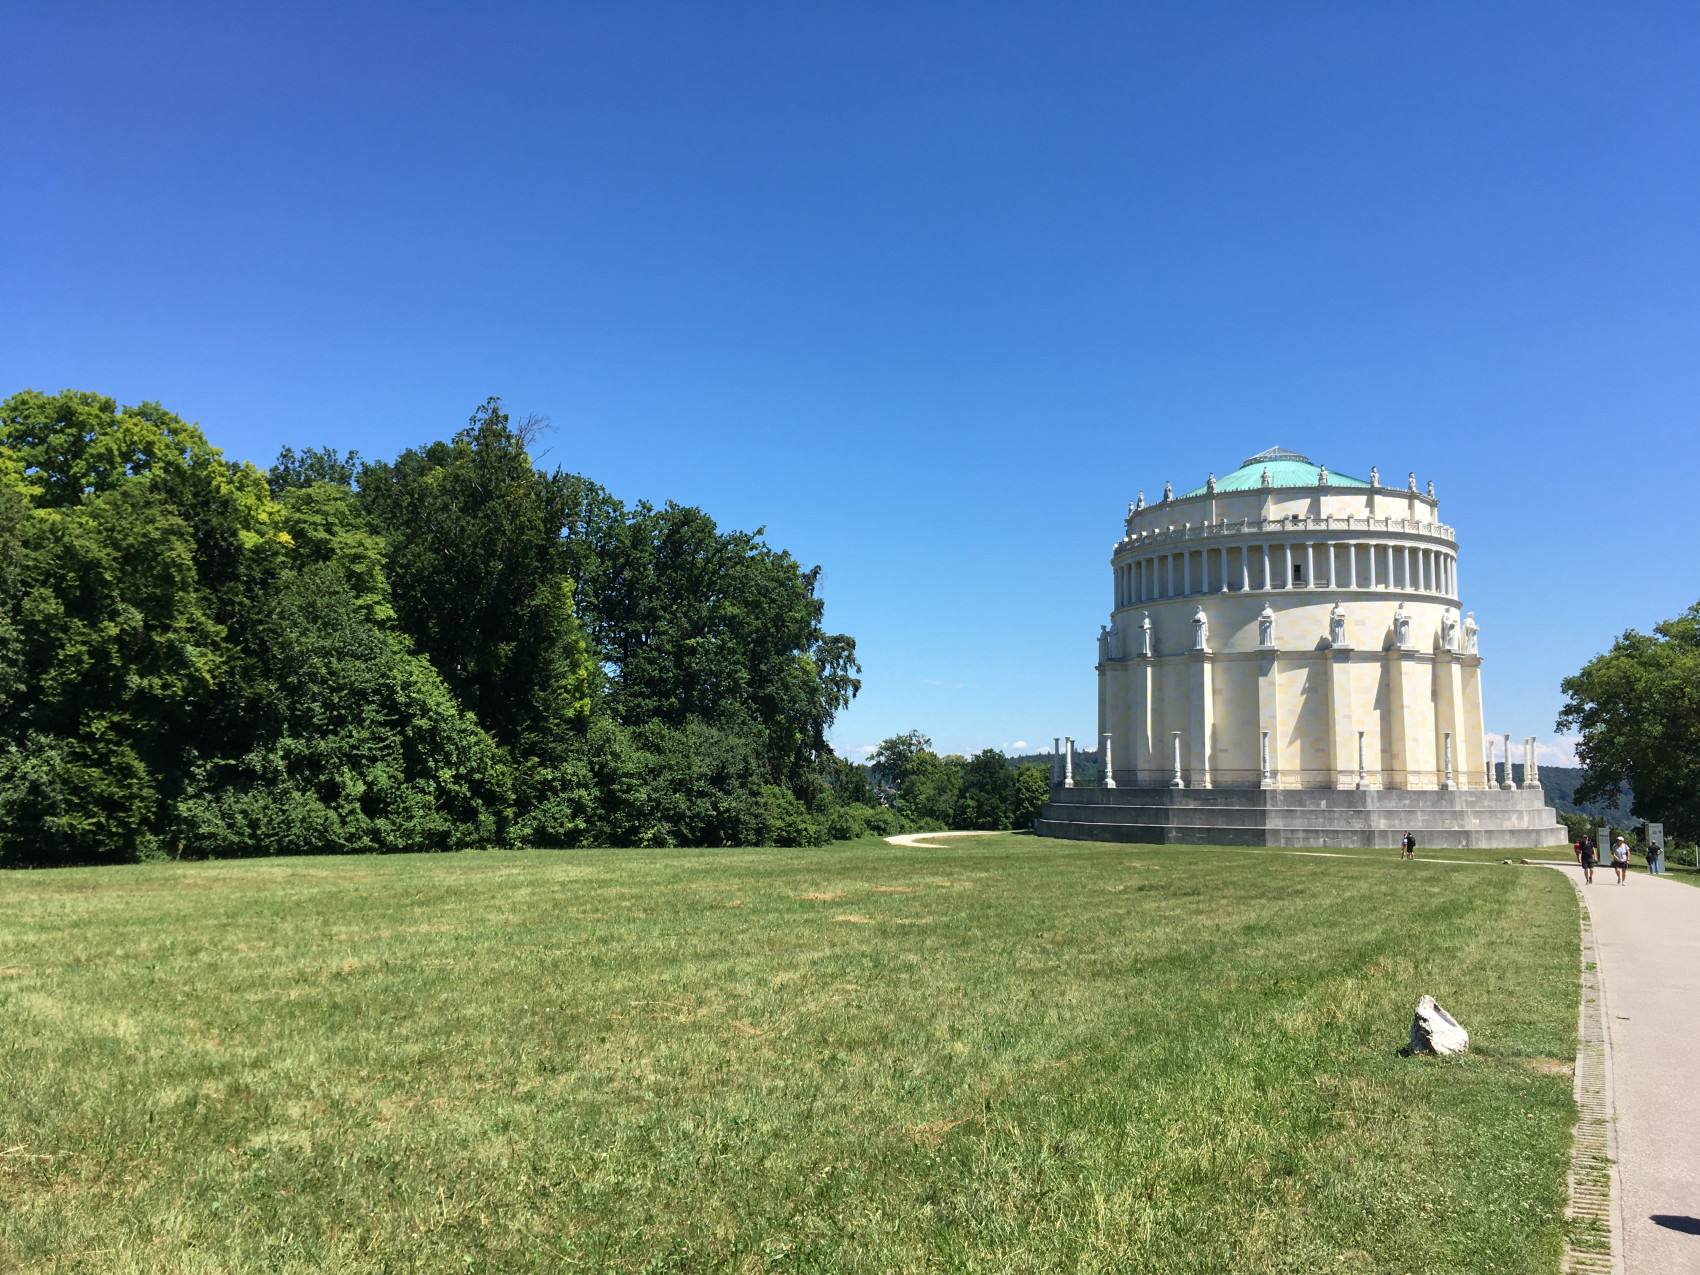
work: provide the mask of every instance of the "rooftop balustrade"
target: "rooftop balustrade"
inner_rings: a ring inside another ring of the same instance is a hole
[[[1420,535],[1456,544],[1455,529],[1445,524],[1398,518],[1335,516],[1312,517],[1295,515],[1280,518],[1223,520],[1215,523],[1187,523],[1130,534],[1116,545],[1117,553],[1132,547],[1148,547],[1183,541],[1203,541],[1251,536],[1276,536],[1300,533],[1330,533],[1381,532],[1393,534]]]

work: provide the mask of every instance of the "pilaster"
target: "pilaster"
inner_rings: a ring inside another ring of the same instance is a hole
[[[1461,686],[1459,699],[1461,719],[1455,741],[1461,738],[1469,775],[1484,776],[1483,788],[1492,787],[1485,779],[1487,760],[1484,717],[1481,697],[1480,656],[1466,653],[1455,657],[1454,664],[1458,671]]]
[[[1190,788],[1211,788],[1211,740],[1214,723],[1213,692],[1213,655],[1208,651],[1195,650],[1188,653],[1189,671],[1188,761]]]
[[[1472,765],[1466,731],[1462,670],[1457,657],[1452,651],[1443,649],[1435,655],[1436,722],[1437,752],[1444,752],[1443,738],[1450,733],[1452,744],[1453,781],[1461,788],[1472,787],[1471,780],[1482,771],[1479,756]]]
[[[1334,788],[1354,790],[1357,786],[1357,740],[1351,678],[1352,649],[1348,647],[1334,647],[1328,653],[1328,696],[1330,764],[1334,777]]]
[[[1385,652],[1389,735],[1387,747],[1391,769],[1384,787],[1399,789],[1410,788],[1411,741],[1408,733],[1416,720],[1416,714],[1412,712],[1408,697],[1415,693],[1415,651],[1395,647]]]
[[[1135,785],[1157,783],[1166,777],[1162,759],[1156,756],[1156,747],[1153,735],[1153,702],[1154,660],[1148,656],[1136,658],[1132,671],[1132,706],[1130,732]]]

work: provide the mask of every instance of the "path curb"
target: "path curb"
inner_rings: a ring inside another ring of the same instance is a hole
[[[1593,927],[1585,891],[1567,872],[1580,906],[1581,989],[1574,1094],[1580,1116],[1575,1130],[1569,1179],[1570,1203],[1567,1213],[1574,1221],[1563,1269],[1576,1275],[1623,1275],[1623,1234],[1608,1014]]]

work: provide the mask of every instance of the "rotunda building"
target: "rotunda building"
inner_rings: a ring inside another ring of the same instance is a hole
[[[1167,485],[1159,501],[1134,500],[1111,558],[1114,605],[1097,641],[1099,742],[1109,775],[1099,789],[1072,789],[1062,777],[1038,823],[1041,833],[1143,840],[1390,845],[1415,821],[1423,844],[1546,846],[1565,839],[1534,781],[1519,793],[1494,782],[1484,731],[1477,625],[1460,603],[1457,534],[1440,520],[1432,483],[1384,486],[1374,468],[1367,479],[1335,472],[1294,452],[1273,448],[1177,497]]]

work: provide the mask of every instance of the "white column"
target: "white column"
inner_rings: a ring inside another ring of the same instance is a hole
[[[1348,554],[1348,573],[1347,588],[1353,590],[1357,589],[1356,574],[1356,544],[1349,542],[1346,546]]]
[[[1445,732],[1443,741],[1444,747],[1444,777],[1443,788],[1448,791],[1456,790],[1457,786],[1453,776],[1452,753],[1452,732]]]
[[[1250,591],[1249,572],[1249,546],[1242,544],[1242,592]]]
[[[1266,543],[1259,546],[1262,557],[1263,579],[1263,589],[1267,591],[1272,588],[1272,582],[1270,576],[1270,568],[1268,547]]]
[[[1493,736],[1484,734],[1485,789],[1490,791],[1494,788],[1493,773],[1493,764],[1494,742]]]
[[[1074,788],[1073,770],[1072,766],[1074,746],[1072,737],[1064,737],[1065,747],[1065,767],[1064,788]]]
[[[1116,785],[1113,776],[1112,747],[1112,734],[1107,732],[1102,735],[1101,752],[1102,787],[1114,789]]]
[[[1266,790],[1274,787],[1270,773],[1269,762],[1269,731],[1264,729],[1261,733],[1261,773],[1260,788]]]
[[[1175,789],[1185,788],[1182,776],[1181,745],[1181,731],[1172,731],[1173,747],[1173,776],[1169,786]]]
[[[1528,756],[1526,764],[1525,783],[1524,787],[1537,790],[1541,789],[1538,773],[1538,737],[1530,736],[1528,743]]]
[[[1182,567],[1182,596],[1189,596],[1193,591],[1190,576],[1190,552],[1184,549],[1180,555]]]
[[[1357,730],[1357,788],[1361,790],[1365,788],[1366,784],[1365,749],[1365,730]]]
[[[1503,733],[1504,777],[1500,786],[1501,790],[1510,791],[1515,791],[1517,786],[1513,779],[1510,748],[1511,736],[1507,733]]]
[[[1314,542],[1306,542],[1306,574],[1307,586],[1313,588],[1318,587],[1315,570]]]
[[[1061,737],[1054,737],[1053,744],[1053,759],[1051,780],[1053,787],[1061,782],[1060,772],[1061,768]]]

